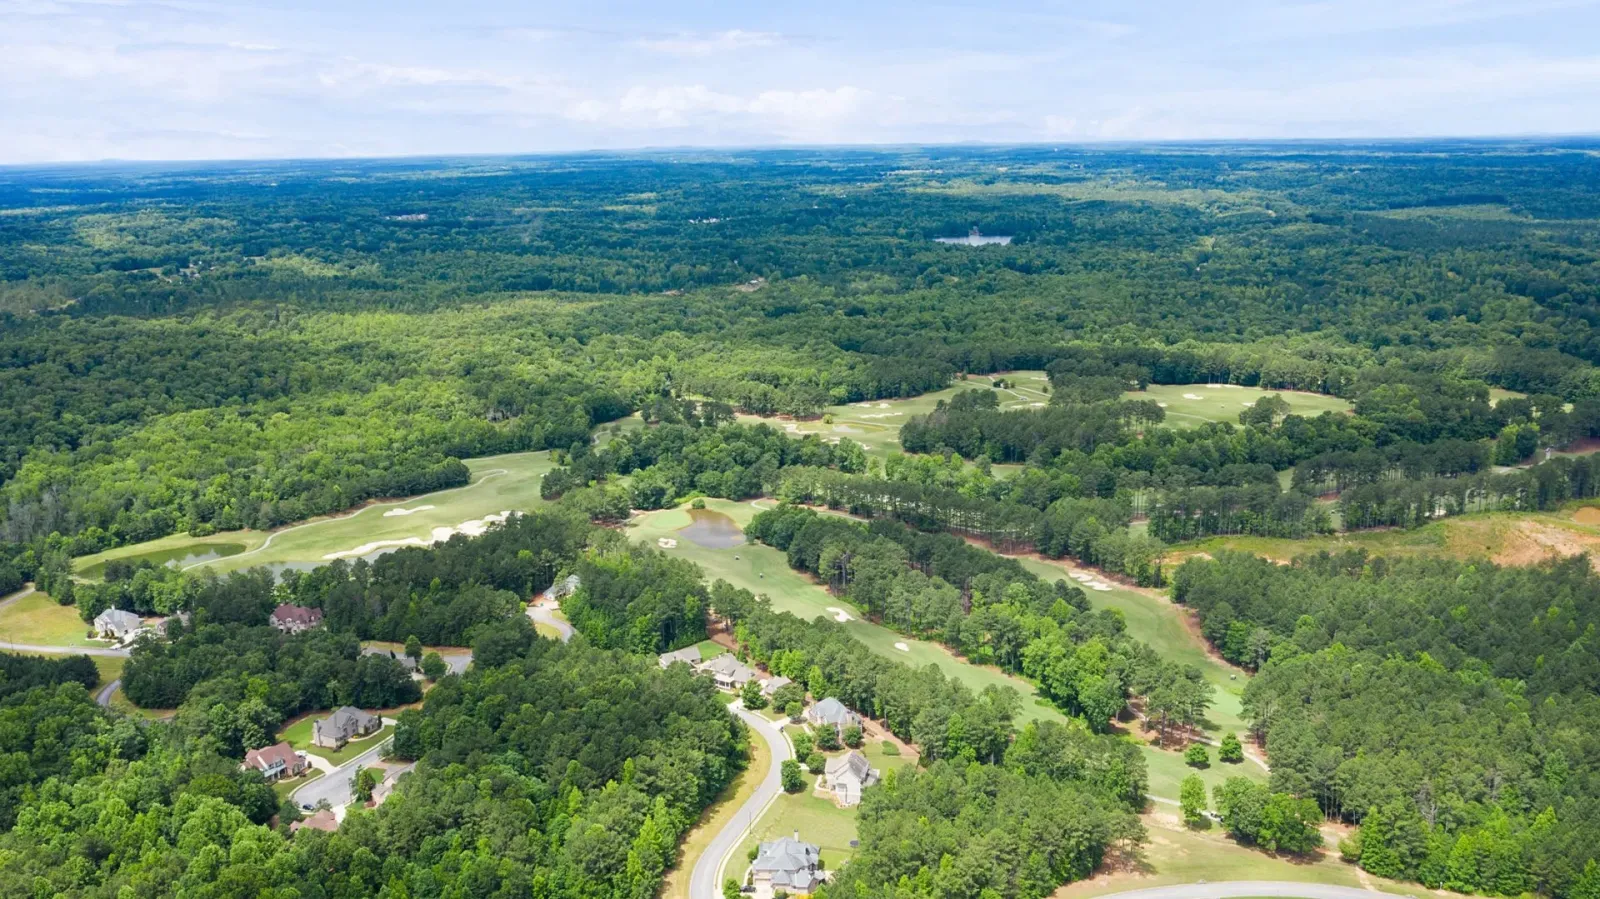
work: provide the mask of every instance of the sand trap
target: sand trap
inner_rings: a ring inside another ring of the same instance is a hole
[[[1085,573],[1079,572],[1077,573],[1073,573],[1069,575],[1071,578],[1082,583],[1087,583],[1093,580],[1092,576]]]
[[[1090,585],[1095,591],[1106,592],[1113,590],[1113,586],[1103,583],[1095,583]]]
[[[1164,402],[1158,402],[1157,404],[1159,408],[1167,408],[1168,404]]]
[[[1243,389],[1243,385],[1233,384],[1222,384],[1221,387],[1228,389]]]
[[[1033,402],[1028,405],[1034,407],[1043,407],[1047,405],[1046,403],[1042,402]]]
[[[677,539],[663,537],[658,539],[658,547],[669,549],[677,547]]]
[[[506,521],[513,513],[508,510],[479,519],[468,520],[455,527],[434,527],[428,538],[414,537],[370,542],[351,549],[325,554],[323,558],[329,560],[364,556],[381,549],[409,546],[427,546],[444,542],[457,534],[476,537],[486,533],[490,526]]]
[[[856,620],[845,610],[838,607],[826,607],[826,611],[833,613],[835,620],[842,623]]]
[[[411,508],[398,508],[389,510],[383,513],[383,517],[403,517],[415,513],[430,510],[436,507],[432,505],[423,505]]]
[[[876,408],[882,409],[886,409],[890,408],[890,404],[886,403],[878,403]]]
[[[1196,394],[1190,393],[1183,394],[1183,398],[1191,400],[1201,400],[1205,397]]]
[[[865,419],[881,419],[891,417],[897,417],[905,414],[902,412],[890,412],[886,413],[878,413],[862,415],[860,418]]]
[[[898,651],[908,652],[910,648],[908,644],[904,642],[897,642],[893,645]]]
[[[1256,404],[1253,402],[1242,402],[1241,405],[1248,408],[1253,406]]]

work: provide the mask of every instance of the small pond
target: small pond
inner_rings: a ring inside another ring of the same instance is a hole
[[[678,530],[679,535],[700,546],[716,549],[724,549],[741,545],[746,542],[742,530],[733,519],[724,513],[703,509],[690,509],[691,524]]]
[[[182,568],[239,554],[244,551],[244,545],[235,543],[211,543],[176,547],[128,556],[118,560],[134,565],[144,562],[172,567]],[[99,562],[75,573],[82,577],[94,578],[103,576],[106,562]]]

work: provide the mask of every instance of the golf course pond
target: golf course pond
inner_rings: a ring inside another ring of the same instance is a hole
[[[245,547],[242,543],[218,543],[205,543],[174,547],[126,556],[119,560],[135,565],[146,562],[153,564],[182,568],[244,553]],[[98,578],[103,574],[105,562],[100,562],[77,572],[82,577]]]
[[[713,549],[723,549],[742,545],[746,542],[742,529],[731,517],[721,512],[705,509],[689,509],[688,513],[692,522],[678,531],[680,536],[700,546]]]

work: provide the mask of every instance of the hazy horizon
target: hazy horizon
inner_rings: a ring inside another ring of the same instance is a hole
[[[819,3],[797,10],[694,1],[665,7],[628,0],[583,7],[464,0],[445,9],[419,2],[281,0],[269,7],[173,0],[0,0],[0,101],[9,127],[0,136],[0,163],[375,158],[699,149],[1282,141],[1286,140],[1555,139],[1600,134],[1600,53],[1585,36],[1600,33],[1600,0],[1329,0],[1288,4],[1253,0],[1210,9],[1175,3]]]

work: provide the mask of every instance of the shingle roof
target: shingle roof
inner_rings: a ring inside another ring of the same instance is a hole
[[[245,762],[253,767],[264,768],[276,763],[281,763],[286,766],[294,765],[299,759],[292,747],[286,742],[280,742],[273,745],[248,751],[245,757]]]
[[[660,654],[657,659],[663,668],[677,661],[682,661],[691,665],[698,663],[701,659],[700,648],[696,645],[674,651]]]
[[[323,615],[320,609],[311,608],[290,604],[280,604],[274,611],[271,616],[274,621],[297,622],[306,625],[312,625],[321,621]]]
[[[858,723],[860,718],[836,698],[828,697],[819,702],[807,712],[807,718],[817,723],[837,725],[848,725]]]
[[[128,611],[114,608],[109,608],[104,610],[95,617],[96,624],[105,623],[121,629],[138,628],[141,624],[141,620],[138,615]]]
[[[813,881],[816,868],[820,855],[819,847],[790,837],[783,837],[774,841],[760,844],[758,856],[752,866],[751,871],[771,874],[774,885],[809,886]]]
[[[703,669],[735,679],[748,679],[754,676],[754,671],[740,661],[730,653],[724,653],[704,664]]]
[[[858,751],[852,750],[844,755],[829,759],[826,764],[825,771],[826,776],[831,780],[837,777],[848,775],[859,781],[865,781],[871,773],[870,763],[863,754]]]

